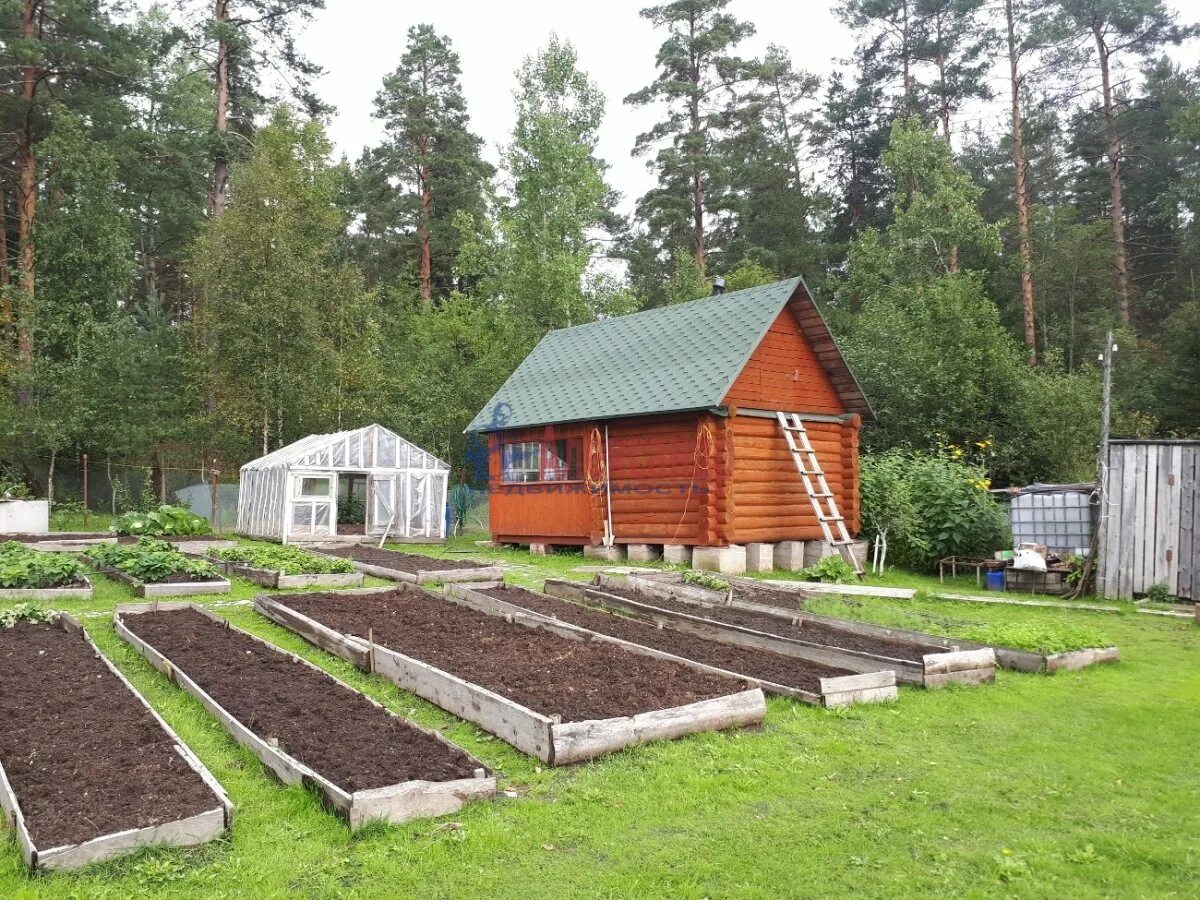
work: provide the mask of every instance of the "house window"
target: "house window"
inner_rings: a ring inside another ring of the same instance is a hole
[[[306,498],[318,498],[325,499],[329,498],[331,491],[331,479],[327,477],[304,477],[300,479],[299,493],[299,497]]]
[[[505,483],[525,483],[538,481],[540,476],[540,466],[541,446],[540,442],[518,442],[504,445],[503,460],[503,479]]]
[[[582,438],[562,439],[545,442],[542,481],[580,481],[582,442]]]

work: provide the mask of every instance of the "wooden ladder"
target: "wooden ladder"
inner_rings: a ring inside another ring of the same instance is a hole
[[[860,578],[864,576],[864,570],[853,550],[853,541],[846,526],[845,518],[840,514],[834,496],[800,415],[795,413],[787,413],[776,411],[776,416],[794,462],[821,528],[824,540],[836,549]]]

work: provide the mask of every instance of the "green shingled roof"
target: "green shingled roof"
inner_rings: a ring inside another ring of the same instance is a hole
[[[717,407],[782,308],[802,284],[800,278],[793,279],[548,333],[468,426],[471,432]],[[809,303],[807,290],[800,291]]]

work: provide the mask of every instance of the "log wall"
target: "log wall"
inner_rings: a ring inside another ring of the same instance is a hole
[[[732,477],[729,490],[734,508],[728,539],[734,543],[789,540],[820,540],[822,532],[779,425],[776,419],[742,415],[731,419],[733,454]],[[805,422],[806,428],[840,512],[846,517],[848,529],[852,535],[859,532],[859,497],[858,416],[843,422]]]

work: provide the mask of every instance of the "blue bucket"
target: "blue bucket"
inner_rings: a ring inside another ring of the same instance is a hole
[[[986,589],[992,591],[1005,591],[1005,573],[1003,569],[986,570],[984,582]]]

